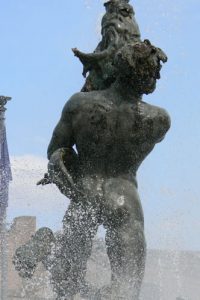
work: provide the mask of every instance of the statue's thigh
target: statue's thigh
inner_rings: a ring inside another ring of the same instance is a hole
[[[69,261],[73,262],[70,267],[70,272],[74,274],[79,274],[82,279],[85,275],[86,269],[86,265],[87,261],[91,254],[92,246],[92,238],[96,235],[98,228],[98,212],[89,205],[84,205],[80,203],[74,203],[72,202],[69,207],[64,217],[63,222],[63,240],[61,244],[60,252],[60,256],[62,259],[63,255],[66,257],[65,265]]]
[[[107,251],[110,261],[111,265],[111,269],[114,271],[120,272],[122,271],[128,274],[133,274],[135,269],[137,270],[144,266],[144,262],[146,253],[146,244],[145,240],[143,224],[140,222],[129,219],[130,222],[127,222],[118,226],[112,226],[107,227],[106,237],[106,241]]]
[[[71,202],[71,203],[68,208],[63,219],[63,224],[64,234],[75,238],[78,235],[82,235],[82,237],[86,236],[91,237],[96,234],[96,233],[98,226],[99,211],[93,206],[89,204],[85,204],[81,203]]]
[[[137,189],[133,183],[123,179],[114,179],[109,181],[105,187],[105,192],[106,202],[104,213],[105,220],[104,225],[107,229],[106,238],[107,250],[112,269],[121,270],[123,269],[130,273],[144,261],[146,247],[144,233],[144,226],[143,213]]]

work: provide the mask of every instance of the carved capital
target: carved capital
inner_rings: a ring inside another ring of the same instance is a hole
[[[0,96],[0,112],[4,111],[3,112],[6,110],[5,105],[6,105],[8,101],[12,99],[11,97],[4,96]]]

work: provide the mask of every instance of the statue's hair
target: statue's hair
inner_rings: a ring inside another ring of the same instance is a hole
[[[104,7],[105,5],[106,11],[107,11],[111,9],[112,10],[117,10],[118,8],[123,6],[128,9],[134,14],[135,14],[132,5],[129,4],[130,0],[111,0],[109,1],[105,3],[104,2]]]
[[[109,0],[108,2],[104,3],[104,6],[107,6],[111,4],[119,3],[123,3],[127,4],[131,1],[129,0]]]
[[[140,94],[148,94],[154,91],[156,83],[156,80],[160,78],[160,71],[162,67],[161,60],[164,64],[167,60],[167,57],[163,51],[159,48],[157,48],[151,44],[149,40],[144,40],[144,42],[139,42],[132,44],[127,44],[121,48],[116,54],[114,64],[119,73],[119,77],[124,80],[128,80],[132,82],[136,91]]]

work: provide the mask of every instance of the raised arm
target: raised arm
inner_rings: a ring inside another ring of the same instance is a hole
[[[50,143],[48,147],[47,154],[49,160],[54,151],[60,148],[72,148],[72,147],[74,143],[72,131],[72,126],[71,113],[68,107],[69,106],[67,102],[63,109],[61,117],[58,123],[53,132],[53,134]]]

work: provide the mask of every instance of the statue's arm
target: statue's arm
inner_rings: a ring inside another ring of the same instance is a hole
[[[72,112],[70,107],[70,103],[73,97],[66,103],[66,104],[63,109],[61,116],[61,117],[53,132],[53,134],[50,143],[48,147],[47,154],[49,161],[53,153],[57,150],[61,148],[65,148],[72,149],[72,148],[74,144],[74,140],[72,132],[73,132],[72,127]],[[49,175],[49,173],[45,173],[43,178],[39,181],[38,180],[37,185],[45,185],[51,183],[52,183],[52,179]]]
[[[84,53],[80,51],[76,48],[73,48],[72,51],[73,51],[75,56],[79,58],[84,67],[83,74],[84,77],[86,77],[87,72],[91,70],[91,68],[99,68],[99,64],[102,60],[107,59],[112,56],[113,56],[116,50],[115,51],[115,47],[113,47],[112,45],[106,49],[102,51],[98,51],[91,53]]]
[[[73,54],[80,59],[82,63],[95,63],[96,61],[104,59],[108,57],[112,52],[113,48],[110,47],[110,48],[104,50],[100,52],[86,53],[80,51],[76,48],[74,48],[71,50],[75,53]]]
[[[48,159],[50,159],[50,158],[54,151],[55,151],[60,148],[72,148],[73,144],[74,144],[72,130],[72,122],[71,111],[70,111],[68,102],[67,102],[63,109],[61,117],[53,132],[53,134],[50,143],[48,147],[47,154]]]

